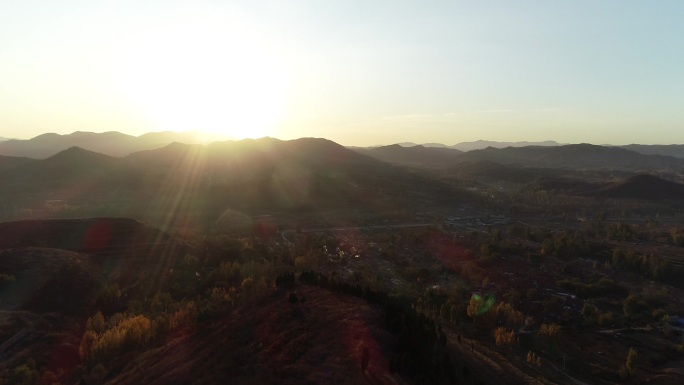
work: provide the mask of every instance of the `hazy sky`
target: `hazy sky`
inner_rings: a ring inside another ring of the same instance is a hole
[[[0,137],[29,138],[45,132],[116,131],[137,135],[150,131],[199,129],[238,137],[272,136],[285,139],[307,136],[325,137],[347,145],[385,144],[408,141],[453,143],[481,139],[505,141],[528,140],[555,140],[568,143],[684,143],[684,1],[575,0],[503,1],[280,1],[169,1],[22,0],[0,2]]]

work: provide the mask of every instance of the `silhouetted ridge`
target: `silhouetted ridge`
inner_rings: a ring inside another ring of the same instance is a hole
[[[462,153],[460,150],[441,147],[428,147],[421,145],[407,147],[396,144],[393,145],[363,149],[355,149],[358,152],[376,159],[391,163],[413,166],[432,168],[444,168],[453,164]]]
[[[57,154],[43,160],[44,163],[62,163],[85,162],[111,162],[115,160],[115,158],[81,148],[82,147],[73,146],[63,151],[62,151]]]
[[[503,164],[516,164],[529,167],[560,168],[575,169],[605,169],[628,170],[653,170],[669,168],[681,168],[684,164],[684,160],[672,157],[656,155],[646,155],[619,148],[593,145],[589,144],[576,144],[554,147],[531,146],[527,147],[511,147],[500,149],[491,147],[481,150],[474,150],[466,153],[459,157],[459,161],[490,161]]]
[[[642,154],[653,155],[658,155],[671,156],[679,158],[684,158],[684,144],[658,145],[652,145],[630,144],[631,145],[619,146],[620,147],[629,150],[637,152]]]
[[[629,178],[624,181],[608,187],[596,194],[603,197],[620,198],[625,198],[651,200],[680,200],[684,199],[684,185],[675,182],[669,181],[653,175],[647,174],[641,174]]]
[[[137,137],[114,131],[99,133],[77,131],[67,135],[60,135],[52,133],[42,135],[26,140],[10,140],[0,142],[0,155],[28,157],[38,159],[45,159],[74,146],[100,153],[118,157],[125,156],[134,152],[163,147],[173,142],[192,143],[198,143],[197,135],[192,133],[160,132],[148,133]]]

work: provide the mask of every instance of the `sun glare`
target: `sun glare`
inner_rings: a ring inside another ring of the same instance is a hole
[[[288,78],[286,64],[274,41],[270,40],[256,29],[238,21],[204,15],[198,17],[184,16],[160,21],[148,28],[142,36],[137,36],[122,50],[126,53],[119,58],[121,75],[120,84],[126,97],[156,129],[177,131],[196,130],[225,135],[236,139],[261,137],[269,135],[281,118]]]

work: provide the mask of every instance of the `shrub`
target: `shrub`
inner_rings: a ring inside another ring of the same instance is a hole
[[[99,311],[92,317],[88,318],[86,325],[86,329],[93,332],[97,334],[103,333],[105,331],[106,327],[105,319],[102,313]]]
[[[3,288],[7,286],[12,285],[16,281],[14,276],[12,275],[4,274],[0,274],[0,288]]]
[[[598,318],[598,324],[601,326],[605,327],[613,325],[614,321],[614,317],[612,312],[608,312],[604,313],[601,313]]]

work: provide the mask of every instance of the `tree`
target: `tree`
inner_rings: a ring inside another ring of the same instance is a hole
[[[651,307],[644,296],[642,295],[631,293],[626,299],[623,304],[623,311],[626,316],[637,319],[642,320],[650,319]]]
[[[582,309],[582,315],[585,321],[586,322],[591,325],[595,324],[597,320],[598,315],[598,311],[597,307],[592,304],[588,303],[590,302],[585,302]]]
[[[479,294],[473,294],[468,305],[467,310],[467,315],[472,318],[475,318],[483,315],[491,309],[494,304],[494,299],[491,297],[485,297]]]
[[[627,370],[627,372],[631,377],[636,372],[638,355],[636,349],[632,348],[631,347],[628,353],[625,366]]]
[[[599,315],[598,319],[598,323],[600,326],[607,327],[613,325],[614,321],[614,317],[612,312],[607,312]]]
[[[0,288],[8,287],[9,286],[15,283],[16,279],[13,275],[4,274],[0,274]]]
[[[496,346],[512,346],[517,343],[517,339],[513,330],[510,331],[503,327],[498,327],[494,332]]]
[[[539,336],[546,340],[549,347],[555,349],[560,338],[560,333],[561,329],[560,325],[554,323],[548,324],[543,323],[540,327]]]
[[[662,328],[663,333],[666,337],[670,335],[672,331],[672,326],[671,328],[670,323],[671,319],[669,315],[666,314],[661,318]]]
[[[100,334],[104,332],[106,328],[105,320],[103,315],[99,310],[94,316],[88,319],[86,325],[86,329],[94,332]]]
[[[526,361],[531,365],[533,365],[537,367],[541,367],[541,358],[535,353],[529,350],[527,356]]]
[[[30,385],[35,383],[38,375],[34,367],[33,370],[29,365],[25,364],[15,368],[13,370],[10,383],[20,385]]]
[[[82,360],[86,360],[90,359],[91,355],[92,347],[98,339],[97,335],[92,331],[88,330],[84,332],[79,349],[79,354]]]
[[[551,338],[553,339],[558,338],[561,329],[560,325],[554,323],[548,324],[543,323],[542,325],[541,323],[539,334],[546,337]]]
[[[514,309],[509,303],[504,302],[500,302],[497,306],[496,313],[502,315],[506,322],[509,327],[520,327],[524,325],[525,317],[523,313]]]

